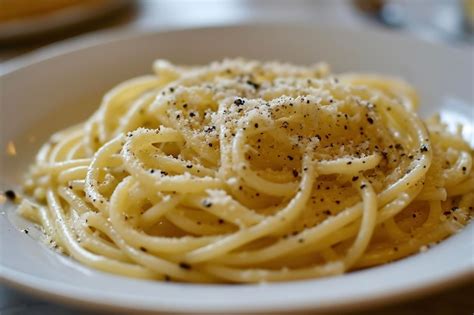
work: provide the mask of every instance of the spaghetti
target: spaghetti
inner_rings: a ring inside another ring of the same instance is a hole
[[[19,213],[42,226],[48,242],[85,265],[104,271],[133,277],[192,282],[238,282],[283,281],[335,275],[355,269],[383,264],[416,253],[458,231],[469,221],[474,201],[474,173],[472,169],[472,148],[461,138],[461,128],[452,134],[437,116],[423,123],[415,112],[418,101],[414,89],[400,80],[372,75],[348,74],[336,77],[330,74],[326,65],[318,64],[308,67],[234,59],[196,67],[178,67],[160,59],[153,64],[156,74],[125,81],[106,94],[98,111],[86,122],[55,134],[40,150],[25,182],[25,191],[34,198],[24,199],[19,207]]]

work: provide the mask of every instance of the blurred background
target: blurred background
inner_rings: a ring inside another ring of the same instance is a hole
[[[337,24],[343,27],[374,28],[382,28],[433,41],[438,41],[457,46],[472,46],[474,42],[474,0],[318,0],[263,0],[0,0],[0,61],[5,61],[43,46],[69,38],[102,30],[122,28],[168,28],[241,23],[289,22],[308,23]]]
[[[290,0],[73,0],[0,0],[0,67],[5,63],[54,43],[82,36],[94,36],[99,32],[123,29],[137,29],[144,28],[163,29],[244,23],[278,23],[285,22],[330,24],[348,28],[371,29],[381,29],[400,33],[405,35],[473,51],[474,59],[474,0]],[[472,282],[460,287],[448,288],[441,293],[357,314],[474,314],[474,288]],[[86,312],[48,302],[23,294],[0,285],[0,315],[23,314],[90,314]]]

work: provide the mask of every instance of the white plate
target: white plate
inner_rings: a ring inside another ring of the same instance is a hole
[[[462,121],[472,125],[474,97],[472,89],[474,63],[471,51],[461,51],[380,32],[347,30],[317,26],[261,25],[257,26],[236,26],[160,32],[146,31],[129,31],[125,33],[110,33],[65,43],[39,52],[15,63],[6,65],[1,80],[1,142],[2,190],[16,185],[38,146],[51,132],[87,117],[97,105],[102,94],[122,80],[151,71],[151,63],[157,57],[166,58],[179,63],[202,63],[228,56],[240,56],[263,59],[277,59],[299,63],[308,63],[324,60],[333,65],[335,71],[372,71],[404,77],[418,88],[421,96],[423,115],[439,111],[451,122]],[[111,275],[86,268],[69,258],[58,255],[36,241],[38,234],[34,229],[27,235],[18,230],[31,225],[17,216],[5,205],[0,216],[1,246],[0,278],[8,284],[53,300],[103,308],[147,311],[208,312],[242,312],[312,310],[323,311],[359,308],[415,296],[443,288],[469,278],[473,273],[473,225],[428,251],[397,262],[337,277],[285,283],[253,285],[207,285],[168,283],[137,280]],[[17,156],[7,156],[3,149],[11,139],[15,142]],[[472,126],[465,133],[472,139]]]

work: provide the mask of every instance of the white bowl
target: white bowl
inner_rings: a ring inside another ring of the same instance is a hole
[[[474,62],[471,51],[462,51],[381,32],[345,30],[313,25],[255,25],[192,29],[160,32],[143,30],[104,34],[64,43],[44,50],[5,66],[1,78],[1,174],[0,189],[15,188],[39,145],[52,132],[86,118],[98,105],[101,95],[116,84],[135,75],[151,72],[151,63],[156,58],[166,58],[178,63],[203,63],[225,57],[241,56],[266,60],[277,59],[301,64],[324,60],[333,65],[335,71],[371,71],[403,77],[416,86],[421,95],[423,115],[439,111],[452,123],[460,120],[471,127],[464,132],[472,141]],[[354,309],[415,296],[443,288],[469,278],[474,274],[473,249],[473,224],[426,252],[389,264],[336,277],[284,283],[252,285],[205,285],[155,282],[131,279],[92,270],[67,257],[60,256],[36,241],[40,233],[13,212],[11,205],[4,204],[0,215],[1,247],[0,277],[7,284],[57,301],[92,307],[140,311],[181,312],[263,312],[311,310],[323,312],[330,310]],[[6,155],[4,149],[9,141],[14,141],[17,156]],[[28,226],[31,232],[27,235],[19,230]]]

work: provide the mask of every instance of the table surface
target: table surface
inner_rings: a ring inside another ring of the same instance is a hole
[[[69,29],[60,31],[26,42],[13,42],[0,44],[0,62],[4,62],[47,45],[72,37],[92,33],[96,31],[124,27],[155,27],[161,29],[177,26],[217,25],[231,23],[243,23],[251,21],[267,22],[272,21],[309,21],[316,18],[319,23],[337,24],[348,27],[367,28],[384,27],[357,13],[347,0],[323,0],[319,1],[297,0],[289,1],[279,0],[271,1],[259,0],[255,1],[245,0],[155,0],[139,0],[108,17]],[[474,283],[471,278],[469,283],[454,288],[450,288],[432,295],[393,305],[388,305],[362,312],[353,312],[349,314],[428,314],[432,315],[443,314],[474,314]],[[0,315],[25,314],[60,314],[100,314],[57,304],[33,297],[0,285]],[[426,28],[412,28],[408,30],[400,30],[411,36],[422,36],[426,40],[447,40],[432,29]],[[433,0],[416,0],[416,9],[425,13],[426,9],[434,10]],[[449,45],[458,45],[465,49],[466,44],[450,40]],[[442,4],[447,1],[435,1]],[[403,2],[408,0],[398,0]]]

